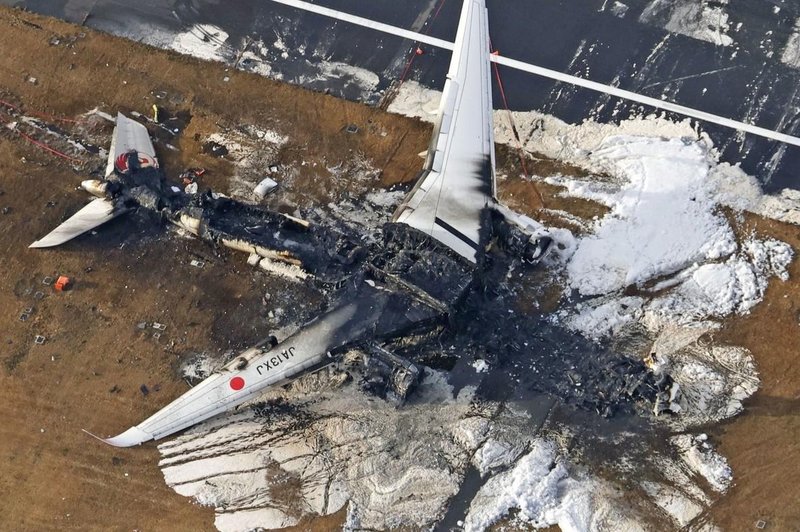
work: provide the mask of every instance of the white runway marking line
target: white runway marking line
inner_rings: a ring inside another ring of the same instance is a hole
[[[300,0],[271,0],[275,2],[351,23],[386,33],[395,35],[426,44],[449,50],[453,50],[453,43],[445,40],[425,35],[412,31],[353,15]]]
[[[674,113],[792,145],[800,147],[800,138],[677,104],[672,102],[645,96],[622,89],[497,55],[491,55],[490,60],[498,64],[587,89]],[[453,50],[453,43],[412,31],[316,5],[300,0],[270,0],[275,2],[379,31],[448,50]]]
[[[796,146],[800,146],[800,138],[727,118],[680,105],[672,102],[645,96],[625,90],[529,64],[501,56],[492,55],[491,59],[498,64],[574,85],[584,88],[675,113],[771,139]]]

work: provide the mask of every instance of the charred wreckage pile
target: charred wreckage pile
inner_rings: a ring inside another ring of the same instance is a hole
[[[342,308],[350,324],[339,330],[342,347],[332,349],[320,366],[337,363],[358,376],[359,385],[364,391],[402,404],[422,374],[423,364],[451,371],[459,360],[485,360],[489,369],[487,376],[471,371],[470,379],[477,387],[478,397],[502,399],[514,390],[548,394],[561,402],[609,416],[619,412],[652,411],[654,404],[664,403],[672,384],[670,377],[654,375],[641,360],[613,352],[549,322],[545,314],[514,310],[525,293],[524,280],[536,274],[526,235],[500,217],[489,215],[486,251],[475,265],[427,235],[405,224],[387,223],[381,228],[382,239],[367,243],[343,229],[315,223],[255,205],[248,205],[210,191],[193,196],[169,185],[159,167],[139,165],[140,157],[134,152],[126,153],[125,172],[115,172],[95,193],[104,195],[122,210],[141,207],[209,242],[213,246],[248,252],[251,264],[313,285],[326,296],[327,308]],[[260,354],[273,348],[274,338],[253,349]],[[240,363],[244,367],[252,357],[243,357]]]

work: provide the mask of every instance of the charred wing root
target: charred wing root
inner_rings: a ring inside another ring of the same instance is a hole
[[[418,383],[422,372],[420,367],[403,357],[389,351],[373,342],[366,342],[354,357],[346,357],[345,364],[352,367],[358,365],[362,375],[360,383],[362,389],[369,393],[389,400],[396,405],[402,405],[408,396],[414,389]]]
[[[389,285],[394,284],[409,292],[422,302],[444,313],[448,312],[463,296],[470,286],[474,275],[474,266],[462,257],[423,233],[404,224],[389,223],[383,227],[384,242],[381,250],[372,257],[369,268],[371,272]]]
[[[501,205],[492,211],[491,221],[492,225],[493,242],[502,250],[508,254],[519,258],[529,264],[536,264],[545,257],[550,250],[553,240],[547,233],[542,225],[532,219],[509,210]]]
[[[296,277],[304,278],[310,275],[324,281],[332,281],[340,279],[354,271],[367,251],[343,234],[313,225],[302,219],[253,206],[248,206],[227,198],[215,198],[207,193],[199,196],[174,216],[175,223],[208,242],[261,257],[264,261],[254,261],[266,269],[287,273],[294,273]],[[278,263],[289,267],[274,269],[269,266]]]

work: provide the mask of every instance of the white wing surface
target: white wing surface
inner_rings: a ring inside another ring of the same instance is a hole
[[[483,0],[466,0],[463,7],[451,62],[425,167],[415,186],[395,213],[394,220],[411,226],[430,235],[466,258],[474,262],[482,243],[484,210],[493,200],[495,191],[494,178],[494,148],[488,26],[487,11]]]
[[[249,349],[218,371],[143,422],[114,437],[101,440],[113,446],[127,447],[167,436],[221,413],[256,397],[267,387],[285,382],[292,377],[323,361],[329,352],[360,338],[371,328],[380,316],[387,299],[382,293],[365,296],[333,310],[312,322],[277,346],[256,347]]]
[[[96,198],[44,237],[28,246],[32,248],[42,248],[58,246],[76,237],[109,221],[126,212],[125,208],[119,208],[111,201],[104,198]]]

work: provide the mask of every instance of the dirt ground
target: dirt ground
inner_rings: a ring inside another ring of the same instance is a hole
[[[171,233],[136,220],[116,220],[97,233],[55,250],[30,250],[26,247],[84,204],[86,196],[73,190],[98,159],[77,166],[58,158],[0,127],[0,210],[0,289],[0,514],[4,530],[213,530],[213,510],[199,507],[167,488],[157,464],[159,455],[153,443],[129,450],[111,448],[81,433],[82,427],[109,436],[139,422],[188,388],[175,371],[181,360],[195,352],[242,348],[268,335],[270,322],[261,299],[266,290],[279,300],[285,282],[249,270],[241,256],[217,254],[201,242],[176,238]],[[31,14],[0,8],[0,98],[22,108],[27,113],[74,118],[92,108],[148,113],[153,103],[192,115],[184,133],[170,141],[179,151],[156,146],[171,177],[186,167],[204,167],[203,184],[225,192],[232,169],[230,162],[201,153],[203,140],[211,131],[241,123],[263,124],[292,135],[290,143],[281,150],[281,161],[289,165],[302,161],[337,162],[360,152],[382,170],[372,186],[386,186],[415,178],[431,126],[330,97],[137,44]],[[749,530],[760,517],[774,530],[800,530],[797,480],[800,476],[800,368],[795,364],[800,337],[800,262],[794,262],[789,283],[772,282],[766,300],[750,314],[728,323],[720,339],[751,348],[757,359],[764,383],[745,414],[709,431],[733,466],[737,485],[712,508],[713,518],[727,530]],[[747,223],[760,233],[776,236],[800,248],[797,228],[747,217]],[[529,185],[509,178],[499,192],[512,203],[534,204],[536,195]],[[560,204],[553,189],[542,189],[546,203],[589,217],[601,213],[595,205]],[[76,278],[74,290],[60,294],[42,280],[62,273]],[[342,523],[342,513],[297,528],[333,529]],[[308,189],[308,200],[324,201],[332,192],[326,184],[317,182]],[[168,325],[160,338],[137,324],[156,321]],[[1,127],[14,118],[0,109]],[[349,123],[360,126],[356,135],[343,131]],[[207,262],[202,270],[189,265],[196,258]],[[18,318],[28,307],[34,310],[25,322]],[[543,162],[538,172],[559,170]],[[34,344],[36,334],[47,338],[43,346]]]
[[[763,302],[755,307],[750,314],[730,320],[715,340],[746,347],[755,357],[762,382],[759,390],[745,405],[745,413],[732,419],[720,426],[709,428],[709,433],[718,444],[720,452],[727,457],[734,472],[734,487],[712,507],[712,518],[725,530],[753,530],[758,520],[766,521],[768,530],[800,531],[800,489],[796,480],[800,477],[800,261],[796,257],[790,268],[789,282],[772,281]],[[742,230],[780,239],[790,244],[796,251],[800,249],[800,231],[797,227],[746,215]]]

